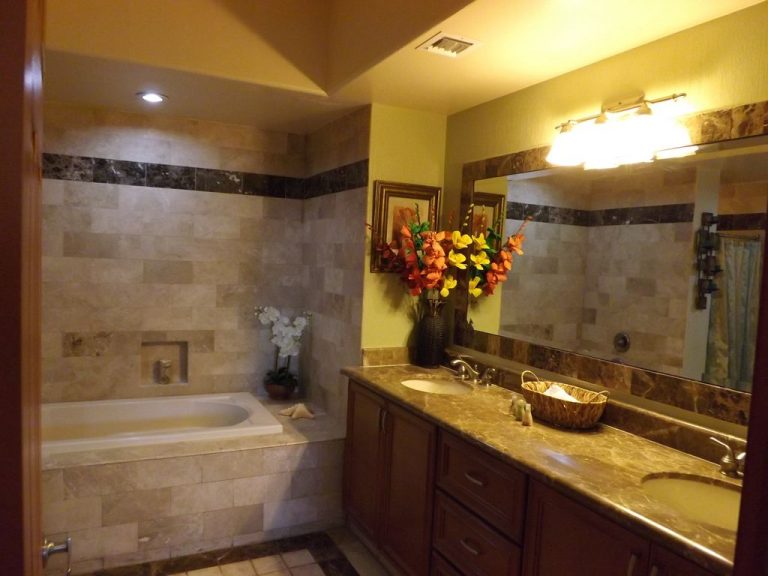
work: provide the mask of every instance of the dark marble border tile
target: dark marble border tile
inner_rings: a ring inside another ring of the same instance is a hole
[[[191,167],[167,165],[163,164],[147,164],[147,172],[146,185],[150,187],[179,189],[186,190],[195,190],[195,185],[196,177],[195,175],[196,169]]]
[[[146,186],[147,178],[147,169],[146,164],[135,162],[96,158],[94,159],[93,182],[104,183],[109,183],[140,186]]]
[[[677,204],[633,207],[613,209],[593,210],[593,211],[517,202],[508,202],[506,219],[521,220],[530,215],[537,223],[563,224],[590,227],[595,226],[676,223],[693,221],[694,204]]]
[[[330,194],[338,192],[367,186],[368,182],[368,172],[369,164],[367,159],[314,175],[304,180],[304,198],[311,198]]]
[[[242,193],[243,189],[243,174],[239,172],[197,168],[195,170],[195,190],[236,194]]]
[[[43,153],[43,177],[49,179],[118,184],[260,196],[294,199],[312,198],[367,186],[369,163],[366,159],[305,178],[298,178],[263,174],[148,163]]]
[[[355,569],[330,537],[325,532],[317,532],[264,543],[254,544],[212,551],[175,558],[150,562],[129,566],[97,570],[85,576],[160,576],[184,572],[299,550],[307,549],[327,576],[359,576]]]
[[[743,213],[741,214],[723,214],[719,215],[719,221],[717,227],[718,231],[751,230],[766,230],[766,213]]]
[[[53,154],[43,154],[42,163],[42,170],[43,178],[62,180],[81,181],[92,182],[94,174],[94,158]]]

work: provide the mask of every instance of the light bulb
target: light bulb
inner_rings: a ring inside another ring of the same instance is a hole
[[[140,92],[136,95],[146,102],[150,103],[155,104],[163,102],[167,99],[167,96],[156,92]]]

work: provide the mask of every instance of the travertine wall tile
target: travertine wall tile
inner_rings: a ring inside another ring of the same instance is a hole
[[[211,539],[260,532],[263,528],[263,504],[237,507],[203,513],[203,539]]]
[[[173,486],[171,494],[171,514],[175,515],[229,508],[233,506],[233,490],[231,481],[221,481],[193,485]]]
[[[200,464],[202,471],[202,481],[204,482],[256,476],[263,472],[263,450],[248,450],[246,451],[236,451],[205,455],[200,457]]]
[[[148,489],[195,484],[202,481],[202,473],[199,461],[196,457],[179,457],[154,460],[146,460],[135,463],[137,474],[136,488],[141,489]]]
[[[120,463],[95,466],[84,466],[63,469],[63,480],[67,498],[81,498],[89,496],[98,496],[134,490],[138,487],[138,480],[137,465],[133,463]]]
[[[42,520],[43,530],[46,534],[50,534],[101,526],[101,497],[89,497],[49,502],[44,506]]]
[[[171,492],[170,488],[150,490],[141,490],[104,496],[102,500],[102,525],[106,526],[118,524],[123,524],[152,518],[163,517],[170,515]]]
[[[138,525],[134,523],[83,530],[70,533],[73,541],[72,550],[72,560],[77,561],[136,552],[138,544]]]

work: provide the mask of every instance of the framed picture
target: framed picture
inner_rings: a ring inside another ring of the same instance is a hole
[[[402,225],[418,220],[429,222],[432,230],[439,229],[440,193],[442,189],[438,187],[381,181],[377,180],[374,184],[373,205],[373,230],[370,272],[387,272],[382,268],[380,255],[376,248],[381,241],[399,248]]]
[[[475,192],[473,196],[474,208],[473,206],[471,233],[474,235],[481,233],[486,234],[488,228],[492,228],[500,237],[503,236],[506,205],[506,200],[505,195],[480,192]],[[493,248],[499,249],[498,245]]]

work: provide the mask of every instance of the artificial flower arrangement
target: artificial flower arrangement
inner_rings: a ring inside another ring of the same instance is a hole
[[[299,354],[301,338],[308,323],[308,313],[298,315],[291,320],[288,316],[283,315],[275,307],[256,307],[255,314],[262,325],[271,325],[272,336],[270,342],[275,345],[274,369],[268,371],[265,377],[265,386],[270,396],[284,399],[290,397],[298,382],[296,375],[290,372],[291,358]],[[285,364],[280,367],[281,359],[285,358]],[[276,386],[282,389],[275,389],[270,386]]]
[[[471,204],[460,230],[448,231],[430,231],[430,223],[421,221],[417,205],[414,220],[403,225],[400,232],[400,244],[379,242],[377,249],[381,256],[382,268],[388,271],[398,272],[413,296],[426,295],[427,302],[435,302],[448,297],[451,291],[458,285],[457,270],[467,270],[469,294],[475,298],[492,295],[499,284],[507,280],[507,273],[512,269],[513,255],[523,255],[522,246],[525,238],[523,230],[531,218],[527,217],[516,231],[497,251],[494,247],[501,238],[491,226],[487,228],[486,233],[465,234],[473,208]]]

